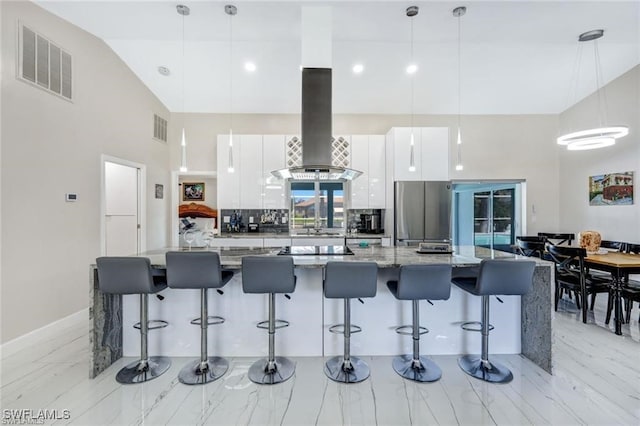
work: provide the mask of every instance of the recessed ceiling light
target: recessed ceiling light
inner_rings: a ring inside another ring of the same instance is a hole
[[[161,74],[163,76],[169,76],[170,74],[170,69],[167,67],[163,66],[159,66],[157,69],[160,75]]]
[[[256,67],[255,63],[248,61],[244,64],[245,71],[252,72],[256,71],[257,67]]]
[[[409,74],[414,74],[417,72],[418,68],[419,67],[415,64],[411,64],[407,66],[406,71]]]
[[[353,66],[352,70],[354,74],[360,74],[363,72],[364,68],[363,64],[358,63]]]

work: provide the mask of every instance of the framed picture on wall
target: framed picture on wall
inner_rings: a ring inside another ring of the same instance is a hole
[[[158,199],[163,199],[163,185],[161,184],[155,184],[155,198]]]
[[[633,196],[634,188],[634,173],[631,171],[627,172],[622,172],[599,175],[589,177],[589,203],[591,206],[606,205],[630,205],[634,203]]]
[[[183,183],[183,201],[205,201],[205,196],[204,192],[205,188],[205,182],[197,182],[195,183]]]

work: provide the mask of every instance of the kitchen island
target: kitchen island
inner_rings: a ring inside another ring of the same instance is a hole
[[[386,288],[386,280],[396,279],[400,265],[426,263],[445,263],[454,266],[454,274],[478,265],[483,258],[521,258],[517,255],[473,246],[456,247],[453,254],[419,254],[414,247],[389,247],[371,246],[366,248],[352,247],[353,256],[293,256],[298,285],[290,300],[281,296],[277,298],[276,317],[289,320],[292,326],[278,331],[277,354],[287,356],[331,356],[341,353],[342,336],[329,333],[328,327],[342,321],[342,301],[324,299],[322,292],[322,268],[327,261],[374,261],[379,267],[377,295],[361,305],[353,300],[352,322],[362,327],[364,331],[352,338],[352,354],[357,355],[394,355],[410,352],[412,338],[396,334],[394,327],[411,323],[411,303],[397,301]],[[533,290],[522,298],[514,296],[501,297],[503,304],[492,299],[491,320],[496,329],[491,332],[490,353],[521,353],[551,374],[553,366],[553,264],[536,258]],[[215,248],[220,254],[223,267],[235,270],[235,276],[223,289],[224,295],[209,291],[209,314],[224,316],[227,323],[210,328],[210,352],[223,356],[263,356],[267,350],[267,334],[254,326],[267,317],[267,298],[262,295],[250,295],[242,293],[240,268],[242,256],[251,255],[276,256],[279,249],[261,248]],[[91,353],[90,376],[94,377],[122,356],[139,356],[139,333],[131,326],[139,320],[138,297],[103,294],[98,289],[96,269],[92,264],[90,289],[91,295],[90,324]],[[452,286],[451,299],[432,304],[420,303],[422,325],[432,330],[421,339],[425,355],[476,353],[480,350],[480,333],[463,332],[459,326],[461,322],[480,319],[480,299]],[[166,289],[161,293],[164,300],[154,297],[149,298],[149,318],[167,320],[170,327],[149,333],[149,354],[196,357],[199,353],[199,328],[188,324],[199,312],[199,290]],[[167,249],[144,252],[159,274],[163,274]]]

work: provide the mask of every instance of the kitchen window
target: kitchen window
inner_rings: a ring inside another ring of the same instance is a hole
[[[312,229],[343,228],[345,222],[344,199],[344,190],[342,182],[291,182],[291,229]]]

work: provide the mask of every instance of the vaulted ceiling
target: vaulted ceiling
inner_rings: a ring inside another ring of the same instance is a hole
[[[379,113],[402,114],[411,112],[411,81],[413,77],[414,113],[457,114],[458,107],[458,19],[460,24],[460,107],[462,114],[534,114],[557,113],[596,90],[593,42],[583,43],[578,79],[574,71],[579,45],[577,35],[592,29],[605,29],[605,34],[598,46],[604,81],[609,82],[640,63],[640,1],[455,1],[408,2],[404,1],[236,1],[238,12],[232,19],[224,11],[225,1],[60,1],[40,0],[37,4],[104,40],[171,111],[255,113],[300,113],[302,9],[308,6],[330,6],[334,113]],[[404,71],[411,58],[411,20],[413,20],[414,61],[420,68],[412,78]],[[411,5],[420,6],[420,13],[412,19],[405,16],[405,8]],[[175,11],[179,2],[188,5],[192,13],[184,18]],[[467,6],[467,14],[457,19],[451,14],[454,7]],[[358,76],[351,71],[355,63],[363,63],[364,71]],[[243,69],[246,61],[253,61],[257,68],[253,73]],[[159,65],[170,69],[169,77],[158,73]]]

